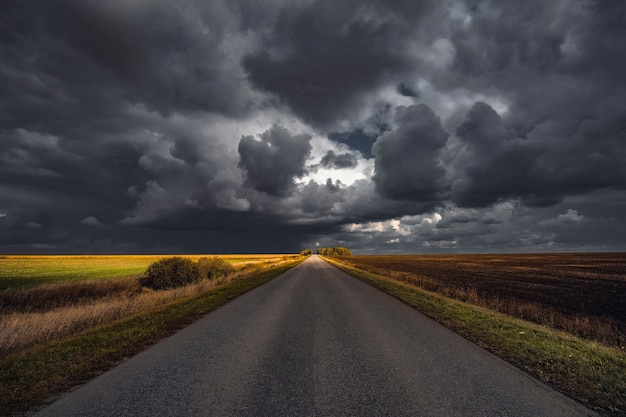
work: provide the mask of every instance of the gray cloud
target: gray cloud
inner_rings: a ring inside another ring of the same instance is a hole
[[[122,93],[127,100],[145,103],[151,108],[166,113],[183,110],[203,110],[235,115],[241,113],[249,103],[238,62],[223,54],[227,32],[238,23],[238,15],[221,1],[208,3],[190,2],[175,8],[164,2],[152,2],[123,7],[119,4],[90,1],[65,0],[45,3],[43,26],[54,37],[64,42],[65,47],[73,48],[68,53],[81,55],[82,67],[76,70],[93,70],[89,74],[123,88]],[[70,82],[76,82],[77,74],[64,71],[61,75],[72,75]]]
[[[525,195],[533,198],[538,190],[533,189],[532,168],[542,151],[537,145],[514,137],[512,132],[506,130],[499,115],[488,104],[477,102],[468,113],[463,123],[458,126],[456,133],[466,146],[463,153],[459,158],[463,174],[454,180],[452,186],[453,200],[461,205],[468,206],[485,205],[494,203],[500,199]],[[559,199],[559,195],[551,196],[544,196]]]
[[[408,86],[403,82],[401,82],[397,87],[397,91],[402,95],[408,97],[412,97],[416,98],[418,97],[418,93],[412,88]]]
[[[402,74],[411,69],[414,59],[408,51],[407,38],[418,35],[414,30],[437,10],[437,2],[426,1],[420,3],[397,1],[392,2],[372,1],[367,4],[355,1],[338,3],[328,0],[287,6],[283,9],[272,31],[262,41],[262,47],[256,52],[245,57],[243,63],[255,85],[276,95],[307,122],[320,127],[331,127],[338,121],[352,118],[369,92],[388,82],[394,74]]]
[[[428,106],[424,105],[406,107],[398,107],[395,116],[398,128],[379,137],[373,147],[373,152],[375,156],[376,170],[372,180],[376,183],[376,188],[382,195],[395,199],[400,199],[416,201],[429,201],[437,199],[442,186],[442,181],[445,170],[438,161],[438,155],[445,145],[448,135],[442,128],[440,120]]]
[[[95,217],[93,216],[89,216],[81,220],[81,223],[91,226],[100,226],[103,224]],[[28,224],[33,224],[33,226],[36,227],[42,227],[42,226],[37,223],[32,222]],[[40,226],[34,226],[35,225],[39,225]]]
[[[555,141],[551,135],[553,125],[548,123],[546,127],[540,126],[530,131],[526,138],[517,137],[514,130],[506,127],[499,115],[487,104],[478,102],[474,105],[457,129],[456,134],[464,145],[452,165],[456,168],[457,176],[452,184],[452,199],[463,206],[487,205],[506,198],[522,198],[528,205],[553,205],[568,195],[573,195],[612,186],[623,188],[626,180],[625,172],[620,162],[626,155],[619,145],[624,131],[617,118],[606,124],[615,114],[612,108],[598,115],[598,119],[585,121],[567,140],[567,146],[563,146],[566,139]]]
[[[625,3],[616,1],[462,0],[416,2],[369,0],[291,2],[287,0],[186,1],[108,2],[69,0],[4,1],[0,7],[0,203],[0,252],[222,252],[295,251],[307,242],[351,246],[361,252],[579,250],[625,250],[626,130],[626,57],[623,53]],[[314,155],[324,168],[334,169],[328,181],[312,168],[309,155]]]
[[[259,135],[258,140],[251,136],[242,137],[238,149],[240,156],[239,166],[245,171],[247,182],[257,190],[275,196],[286,196],[292,192],[295,178],[305,176],[305,162],[312,148],[310,144],[311,136],[306,134],[292,135],[286,128],[276,125],[267,131]]]
[[[357,158],[354,154],[348,153],[336,154],[333,150],[329,150],[323,157],[320,163],[322,167],[342,169],[343,168],[352,168],[356,167],[358,162]]]
[[[313,214],[317,216],[330,215],[334,208],[338,208],[338,205],[345,200],[345,190],[340,182],[335,183],[329,178],[325,184],[321,185],[313,181],[311,181],[303,187],[301,191],[302,199],[301,198],[302,209],[304,213]]]

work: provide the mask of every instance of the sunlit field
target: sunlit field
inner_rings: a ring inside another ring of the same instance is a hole
[[[199,254],[181,260],[168,256],[121,256],[11,257],[2,259],[3,277],[16,277],[21,287],[0,289],[0,415],[17,415],[41,404],[132,355],[248,291],[273,279],[303,261],[305,257],[294,255],[242,255],[220,256],[221,262],[211,256],[198,260]],[[168,289],[157,289],[147,286],[155,264],[147,271],[148,265],[155,261],[159,264],[188,263],[191,257],[198,273],[207,273],[206,277],[199,275],[197,280]]]
[[[143,274],[149,264],[172,255],[82,255],[60,256],[52,255],[48,256],[32,255],[2,255],[0,259],[0,290],[11,288],[25,287],[61,281],[72,281],[89,279],[116,278]],[[269,255],[218,255],[236,266],[249,263],[264,262],[270,262],[283,256],[293,256],[273,254]],[[209,255],[180,255],[196,261],[198,258]]]
[[[274,255],[220,255],[221,258],[231,263],[235,269],[229,275],[215,279],[205,279],[181,287],[160,291],[146,288],[144,273],[149,265],[172,255],[128,256],[7,256],[0,259],[0,357],[40,343],[44,343],[123,318],[206,292],[220,285],[236,280],[245,279],[257,272],[300,258],[298,255]],[[179,255],[195,262],[206,255]]]

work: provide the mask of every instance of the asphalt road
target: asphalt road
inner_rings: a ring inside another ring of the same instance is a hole
[[[237,299],[68,394],[40,412],[36,416],[432,416],[545,416],[556,417],[595,416],[595,414],[389,296],[345,274],[314,256],[298,267]]]

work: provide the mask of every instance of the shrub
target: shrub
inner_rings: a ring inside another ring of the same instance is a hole
[[[144,283],[145,286],[156,290],[176,288],[195,282],[199,281],[201,277],[199,273],[198,266],[194,262],[189,259],[180,257],[172,257],[163,259],[153,263],[147,268],[146,273],[147,277]]]
[[[235,268],[228,262],[221,258],[215,256],[213,257],[203,257],[198,260],[197,265],[199,272],[201,278],[215,279],[229,275],[234,272],[235,272]]]
[[[312,250],[310,249],[306,249],[300,252],[300,256],[307,256],[312,255]]]

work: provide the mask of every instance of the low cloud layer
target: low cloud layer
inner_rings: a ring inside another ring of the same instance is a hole
[[[160,0],[144,2],[56,0],[28,2],[8,0],[2,3],[0,22],[0,181],[0,253],[140,252],[295,252],[312,245],[352,247],[356,253],[605,250],[626,250],[626,86],[623,81],[626,3],[599,1],[511,1],[475,0],[425,1],[267,1],[185,1],[175,4]]]

